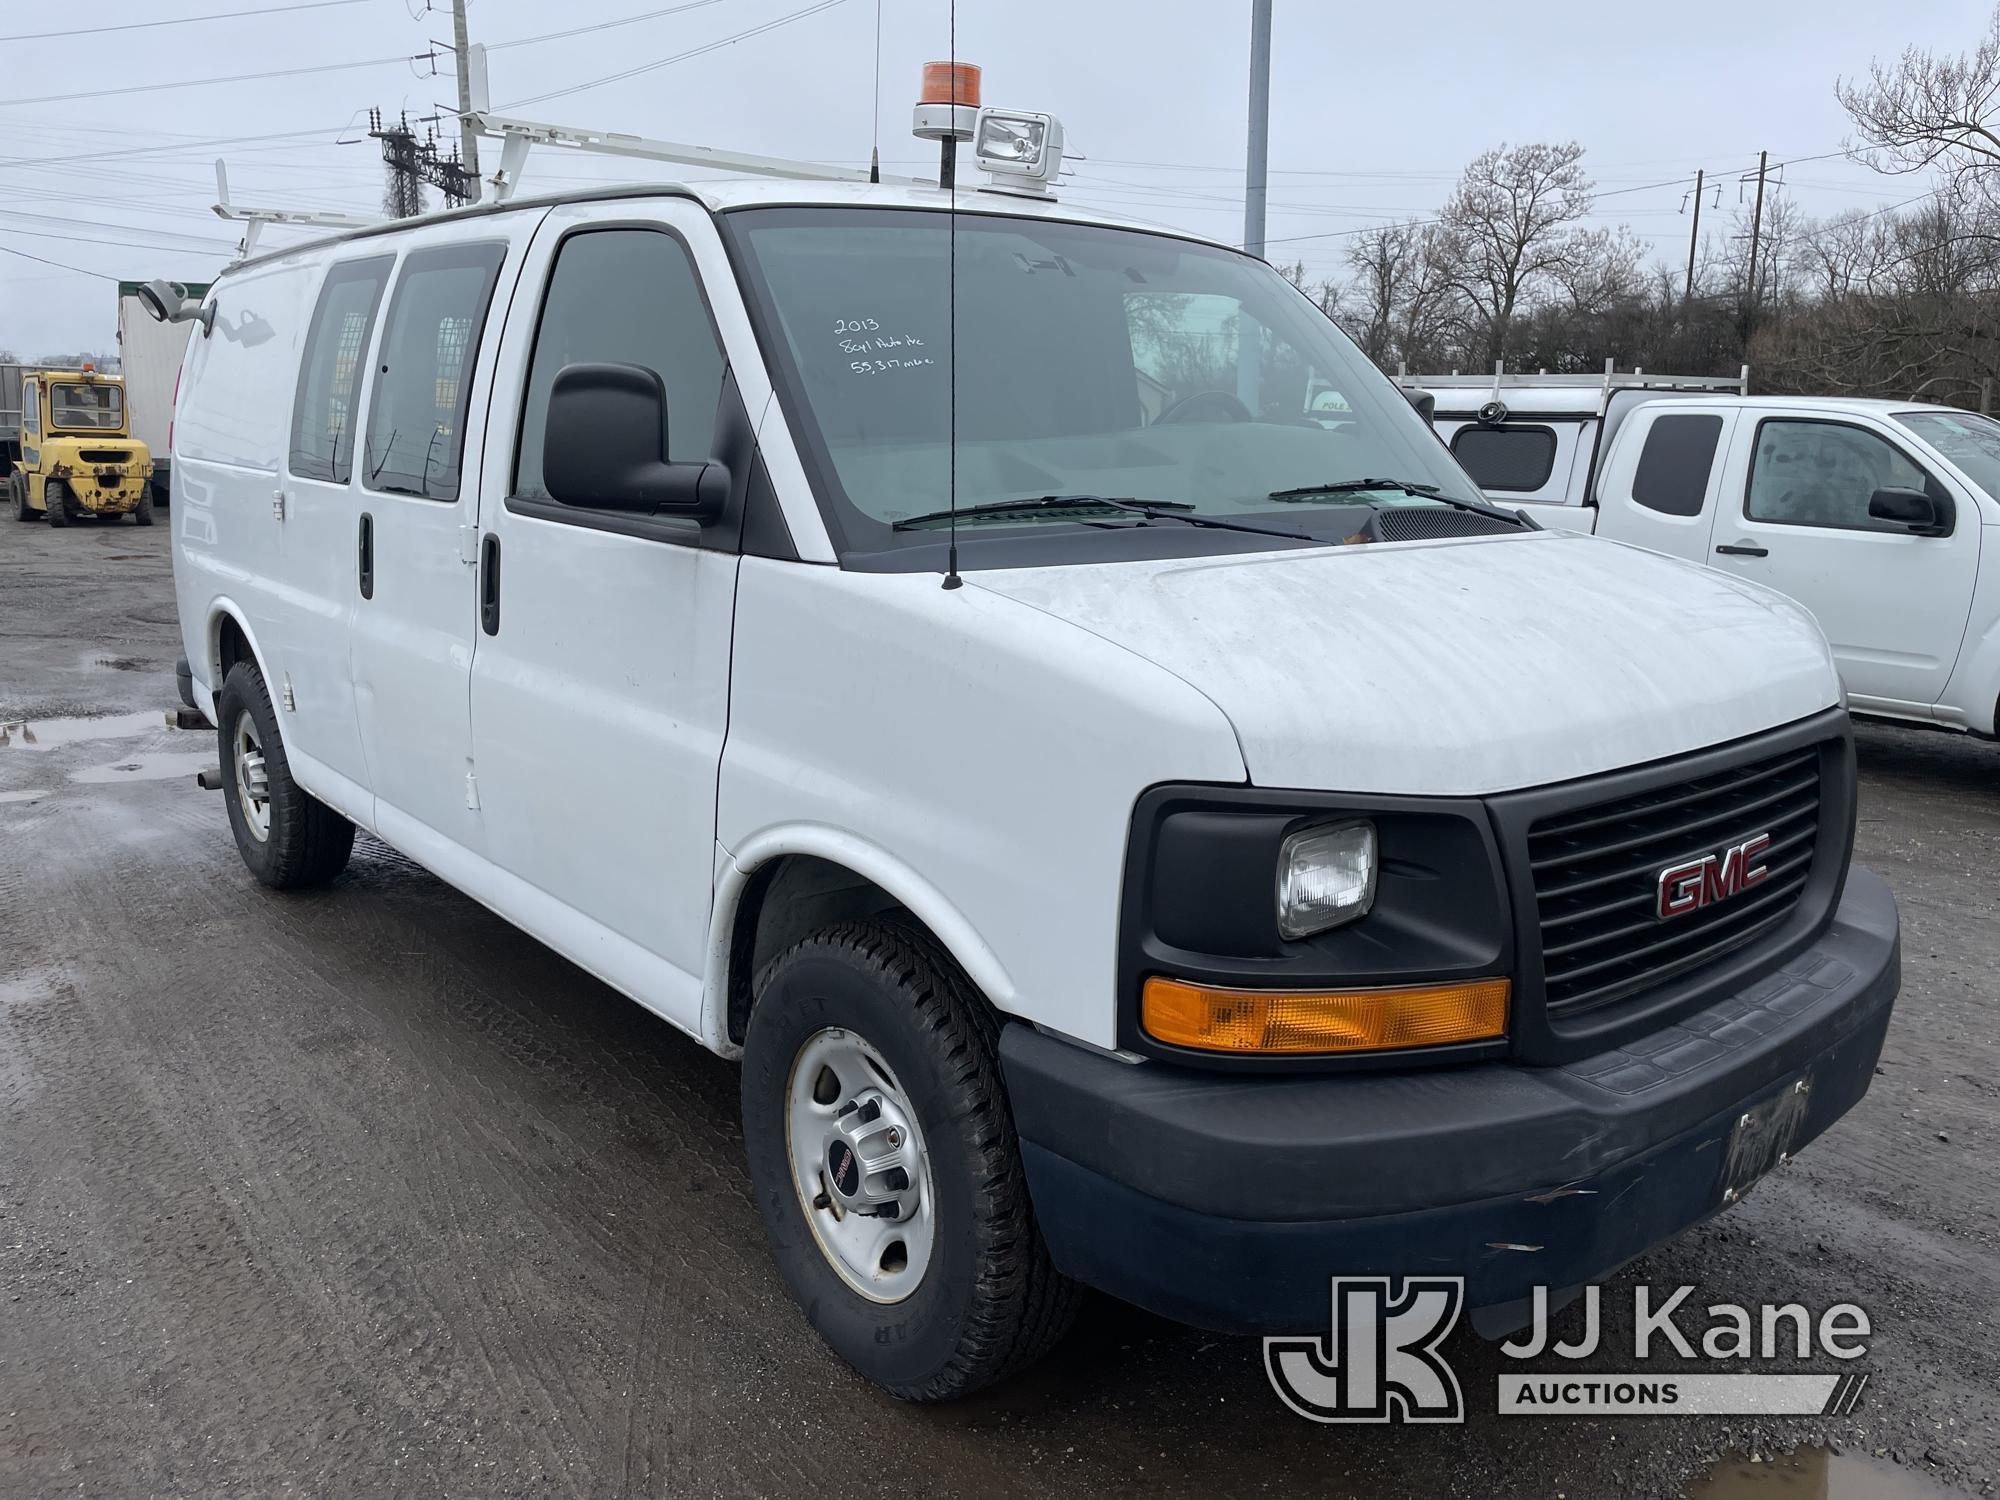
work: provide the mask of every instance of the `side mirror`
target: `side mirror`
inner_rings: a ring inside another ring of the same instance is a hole
[[[1923,536],[1944,536],[1950,534],[1955,520],[1954,508],[1948,496],[1915,489],[1884,487],[1873,490],[1867,511],[1871,518],[1904,526],[1913,534]]]
[[[1413,390],[1407,387],[1399,387],[1403,395],[1429,426],[1435,429],[1435,414],[1436,400],[1432,393]]]
[[[589,363],[563,366],[554,381],[548,406],[543,457],[543,483],[555,501],[576,507],[708,519],[721,512],[729,490],[729,472],[719,463],[676,463],[666,460],[667,411],[664,384],[657,372],[633,364]]]

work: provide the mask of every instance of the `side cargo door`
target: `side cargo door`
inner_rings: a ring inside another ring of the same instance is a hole
[[[1835,417],[1804,411],[1744,412],[1731,455],[1728,493],[1714,523],[1715,565],[1788,594],[1812,611],[1832,647],[1844,683],[1856,707],[1926,717],[1949,679],[1965,634],[1981,545],[1980,511],[1974,498],[1918,461],[1900,441],[1864,417]],[[1869,514],[1871,496],[1880,488],[1924,491],[1947,515],[1948,534],[1927,536]]]
[[[349,554],[357,588],[351,658],[356,712],[380,834],[450,878],[465,879],[459,850],[481,853],[484,841],[472,765],[468,693],[476,608],[475,483],[482,455],[477,431],[490,390],[501,318],[488,316],[503,275],[509,284],[521,261],[501,221],[474,218],[400,256],[370,374],[358,454],[354,551]]]
[[[1680,410],[1664,403],[1629,414],[1613,440],[1597,482],[1598,534],[1697,563],[1708,562],[1711,527],[1721,492],[1720,457],[1728,452],[1729,436],[1738,417],[1734,410]]]
[[[684,198],[557,206],[533,238],[504,339],[498,389],[512,394],[492,406],[480,500],[480,624],[471,668],[472,735],[489,856],[502,872],[497,903],[514,920],[678,1025],[698,1027],[715,863],[716,785],[728,714],[729,670],[742,498],[754,460],[754,435],[735,391],[704,285],[735,298],[727,261],[707,212]],[[721,462],[732,475],[730,508],[713,522],[560,504],[544,484],[543,451],[551,388],[560,369],[578,363],[632,364],[659,374],[667,397],[661,455],[672,462]]]

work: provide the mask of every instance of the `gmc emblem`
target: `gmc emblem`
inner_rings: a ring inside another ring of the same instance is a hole
[[[1656,915],[1660,920],[1685,915],[1742,893],[1765,881],[1769,869],[1759,861],[1772,843],[1769,833],[1760,833],[1721,851],[1668,866],[1657,873]]]

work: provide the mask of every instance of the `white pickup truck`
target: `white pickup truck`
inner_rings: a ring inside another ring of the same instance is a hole
[[[1779,590],[1809,607],[1828,637],[1854,710],[1993,736],[2000,699],[2000,545],[1983,550],[1982,539],[2000,520],[2000,422],[1956,409],[1913,402],[1746,395],[1745,380],[1607,374],[1603,376],[1404,377],[1403,389],[1433,411],[1437,433],[1493,502],[1522,510],[1546,526],[1582,531],[1699,562]]]

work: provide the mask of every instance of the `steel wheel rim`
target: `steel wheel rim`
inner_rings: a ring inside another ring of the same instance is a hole
[[[268,769],[254,720],[246,709],[239,714],[232,735],[232,743],[238,805],[247,826],[259,842],[267,841],[270,828],[270,810]]]
[[[935,1196],[928,1154],[913,1106],[880,1053],[860,1035],[843,1028],[826,1028],[808,1037],[794,1058],[786,1089],[788,1159],[798,1203],[823,1256],[847,1286],[868,1300],[886,1304],[901,1302],[917,1291],[936,1247]],[[855,1153],[854,1191],[843,1191],[832,1167],[843,1144]],[[897,1169],[905,1175],[906,1187],[895,1187]],[[880,1211],[892,1205],[896,1218]],[[866,1119],[870,1104],[879,1112]]]

